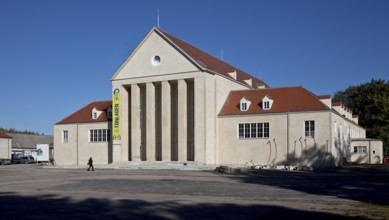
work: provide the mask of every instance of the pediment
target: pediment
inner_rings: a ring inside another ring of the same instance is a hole
[[[135,78],[153,76],[184,73],[194,71],[198,71],[199,69],[187,56],[159,33],[157,29],[153,28],[151,32],[146,37],[132,54],[120,68],[112,78],[112,80],[128,79]]]

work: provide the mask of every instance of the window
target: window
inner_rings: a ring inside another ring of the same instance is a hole
[[[367,147],[365,146],[354,146],[354,153],[362,154],[366,154],[367,152]]]
[[[241,103],[241,111],[247,111],[247,103]]]
[[[314,138],[315,136],[315,121],[311,120],[309,121],[305,121],[305,137],[309,137]]]
[[[109,142],[111,139],[111,134],[110,129],[92,129],[90,130],[89,131],[89,142]]]
[[[161,60],[160,56],[156,55],[152,57],[151,62],[153,66],[158,66],[160,64]]]
[[[263,109],[266,110],[270,109],[270,102],[268,101],[264,101],[263,104]]]
[[[247,111],[249,108],[251,103],[250,99],[249,101],[246,97],[243,97],[240,101],[240,110],[243,111]]]
[[[259,123],[239,123],[238,126],[238,139],[244,139],[263,138],[268,138],[269,136],[269,123],[267,122],[263,122]]]
[[[97,119],[97,112],[93,112],[93,119]]]
[[[267,95],[263,97],[262,102],[262,109],[265,110],[270,110],[274,101],[275,100],[272,100],[270,96]]]
[[[62,143],[68,143],[68,130],[63,130],[62,135]]]

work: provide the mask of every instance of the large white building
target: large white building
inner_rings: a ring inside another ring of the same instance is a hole
[[[366,151],[356,152],[352,148],[353,139],[365,139],[365,129],[359,126],[357,117],[339,103],[333,104],[330,96],[318,96],[302,87],[293,87],[271,88],[264,82],[225,62],[157,28],[153,28],[131,55],[112,77],[112,102],[94,102],[55,125],[54,130],[55,157],[57,164],[83,164],[92,155],[96,163],[109,163],[123,161],[194,161],[204,164],[248,164],[278,166],[288,165],[309,166],[340,166],[344,161],[367,156]],[[382,162],[382,148],[374,151],[378,163]],[[107,136],[112,134],[112,140]],[[372,163],[377,161],[368,160]]]

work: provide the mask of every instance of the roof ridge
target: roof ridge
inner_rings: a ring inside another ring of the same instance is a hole
[[[269,87],[264,81],[246,72],[241,69],[236,67],[225,61],[220,59],[213,55],[197,47],[192,44],[177,37],[159,28],[155,27],[154,29],[172,43],[201,68],[201,69],[217,73],[224,76],[234,80],[240,83],[247,84],[242,80],[255,79],[256,83],[261,82],[267,87]],[[192,55],[196,53],[201,53],[211,59],[202,60]],[[239,75],[236,79],[227,74],[232,71],[237,71]],[[223,66],[220,68],[225,68],[230,69],[227,71],[223,71],[215,69],[215,67],[219,67],[220,63]],[[198,50],[192,53],[187,49]],[[183,48],[182,46],[186,46],[191,48]],[[244,79],[239,80],[237,78],[242,78]],[[180,46],[179,44],[184,44]],[[209,66],[214,66],[212,67]]]

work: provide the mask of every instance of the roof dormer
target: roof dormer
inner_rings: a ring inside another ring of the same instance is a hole
[[[237,80],[237,74],[236,69],[234,72],[230,72],[228,73],[233,79]]]
[[[240,101],[240,111],[247,111],[249,109],[251,102],[250,100],[245,97],[243,97]]]
[[[245,83],[251,87],[252,87],[252,78],[248,79],[243,81],[245,82]]]
[[[262,109],[265,110],[270,110],[274,101],[275,100],[273,100],[268,96],[266,95],[262,100]]]
[[[99,118],[100,114],[101,116],[102,111],[98,110],[95,108],[93,108],[92,111],[92,119],[94,119],[94,120],[98,118]]]

